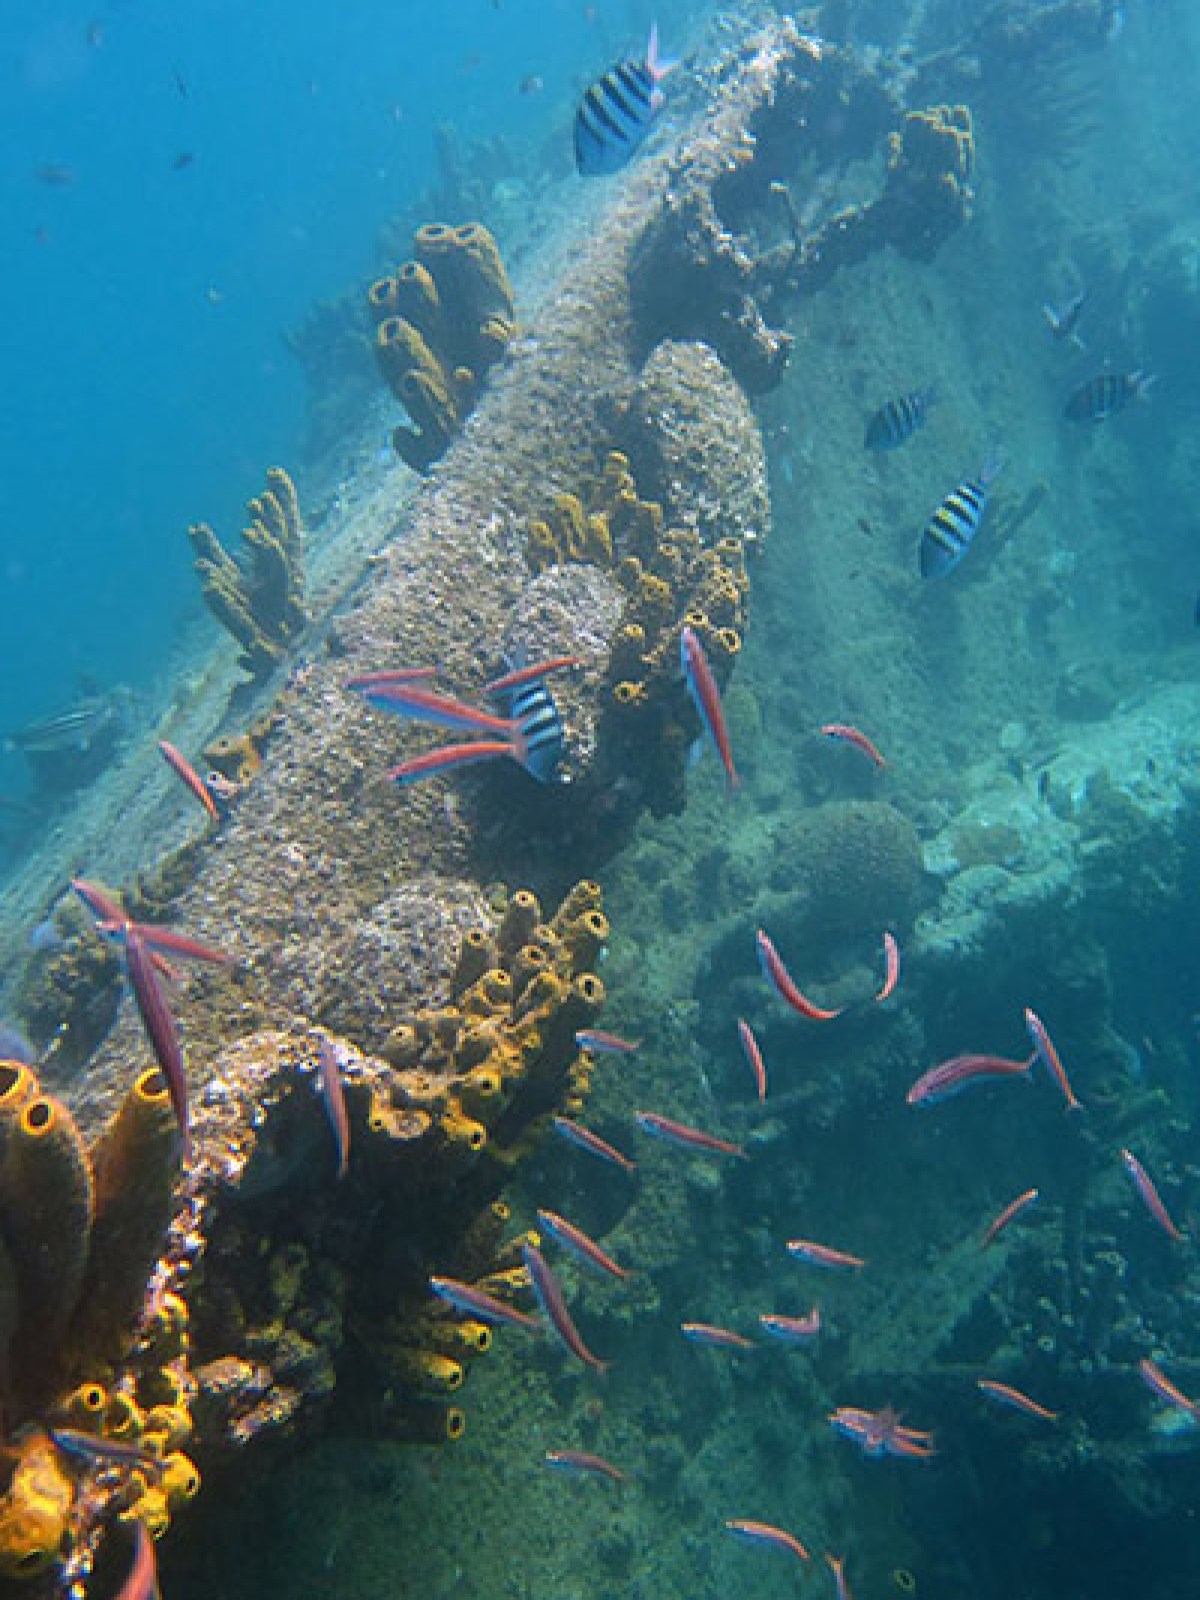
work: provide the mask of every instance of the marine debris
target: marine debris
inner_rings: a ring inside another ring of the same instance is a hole
[[[275,467],[268,470],[265,493],[247,503],[249,522],[242,535],[243,549],[237,556],[229,555],[208,523],[193,524],[188,531],[204,599],[216,617],[242,648],[239,663],[255,682],[266,678],[279,664],[307,622],[304,606],[305,572],[303,528],[295,487],[285,470]]]
[[[515,331],[515,307],[509,282],[493,236],[481,223],[454,226],[430,222],[417,230],[413,242],[413,256],[394,275],[377,280],[368,291],[368,305],[376,321],[375,350],[381,371],[396,398],[405,405],[411,421],[394,429],[393,444],[400,457],[415,470],[424,471],[442,454],[474,406],[487,371],[499,361]]]

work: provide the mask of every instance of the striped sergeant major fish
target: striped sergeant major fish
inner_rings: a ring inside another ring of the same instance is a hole
[[[584,176],[607,175],[622,169],[648,133],[665,99],[659,85],[677,63],[659,58],[657,23],[651,29],[645,58],[642,62],[629,58],[619,61],[589,86],[578,105],[574,127],[574,148],[577,171]]]
[[[1077,422],[1102,422],[1135,401],[1146,397],[1155,380],[1154,376],[1136,369],[1128,373],[1105,372],[1095,376],[1075,389],[1070,395],[1064,408],[1065,418]]]
[[[520,762],[537,781],[544,783],[560,781],[559,766],[565,750],[564,729],[555,699],[542,676],[529,676],[519,662],[516,669],[509,677],[518,680],[510,686],[491,686],[491,694],[515,726]]]
[[[922,578],[944,577],[960,563],[978,532],[988,504],[990,486],[1005,465],[999,452],[993,449],[976,477],[965,480],[945,497],[925,526],[919,546],[919,567]]]
[[[869,420],[864,437],[864,448],[873,451],[885,451],[898,448],[926,423],[929,410],[938,398],[937,390],[932,386],[923,390],[892,398],[883,403]]]

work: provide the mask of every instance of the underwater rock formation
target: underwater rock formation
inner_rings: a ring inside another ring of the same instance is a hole
[[[306,622],[304,603],[305,573],[302,524],[295,488],[288,474],[281,468],[270,468],[264,493],[248,503],[249,524],[243,531],[244,550],[237,558],[228,554],[209,524],[194,524],[188,531],[205,602],[242,648],[239,664],[255,681],[267,677],[282,660],[288,646],[295,641]]]
[[[629,456],[631,470],[645,496],[661,502],[668,523],[694,529],[705,546],[714,547],[727,537],[741,542],[748,557],[760,550],[770,534],[771,520],[765,453],[760,428],[745,393],[712,348],[700,343],[665,340],[655,347],[641,370],[618,431]],[[719,497],[711,492],[714,481],[722,486]]]
[[[376,322],[375,347],[380,368],[394,395],[406,406],[412,425],[399,425],[392,435],[396,451],[408,465],[422,472],[441,456],[473,407],[486,372],[499,361],[515,331],[515,307],[507,276],[492,234],[478,222],[455,227],[430,223],[418,229],[413,242],[414,259],[404,264],[395,275],[375,281],[368,290],[368,304]]]

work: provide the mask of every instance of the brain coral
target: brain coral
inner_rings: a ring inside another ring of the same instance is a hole
[[[918,837],[910,821],[888,803],[874,801],[838,801],[793,815],[775,830],[771,889],[796,898],[789,913],[796,935],[807,932],[827,939],[885,926],[905,925],[915,913],[923,865]]]

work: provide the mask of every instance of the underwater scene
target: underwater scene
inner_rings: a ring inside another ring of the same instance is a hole
[[[414,5],[50,0],[0,17],[8,320],[0,508],[7,647],[0,696],[0,1599],[438,1599],[1178,1600],[1200,1582],[1200,1039],[1200,12],[1186,0],[838,0],[799,9],[620,0],[476,0],[437,14]]]

